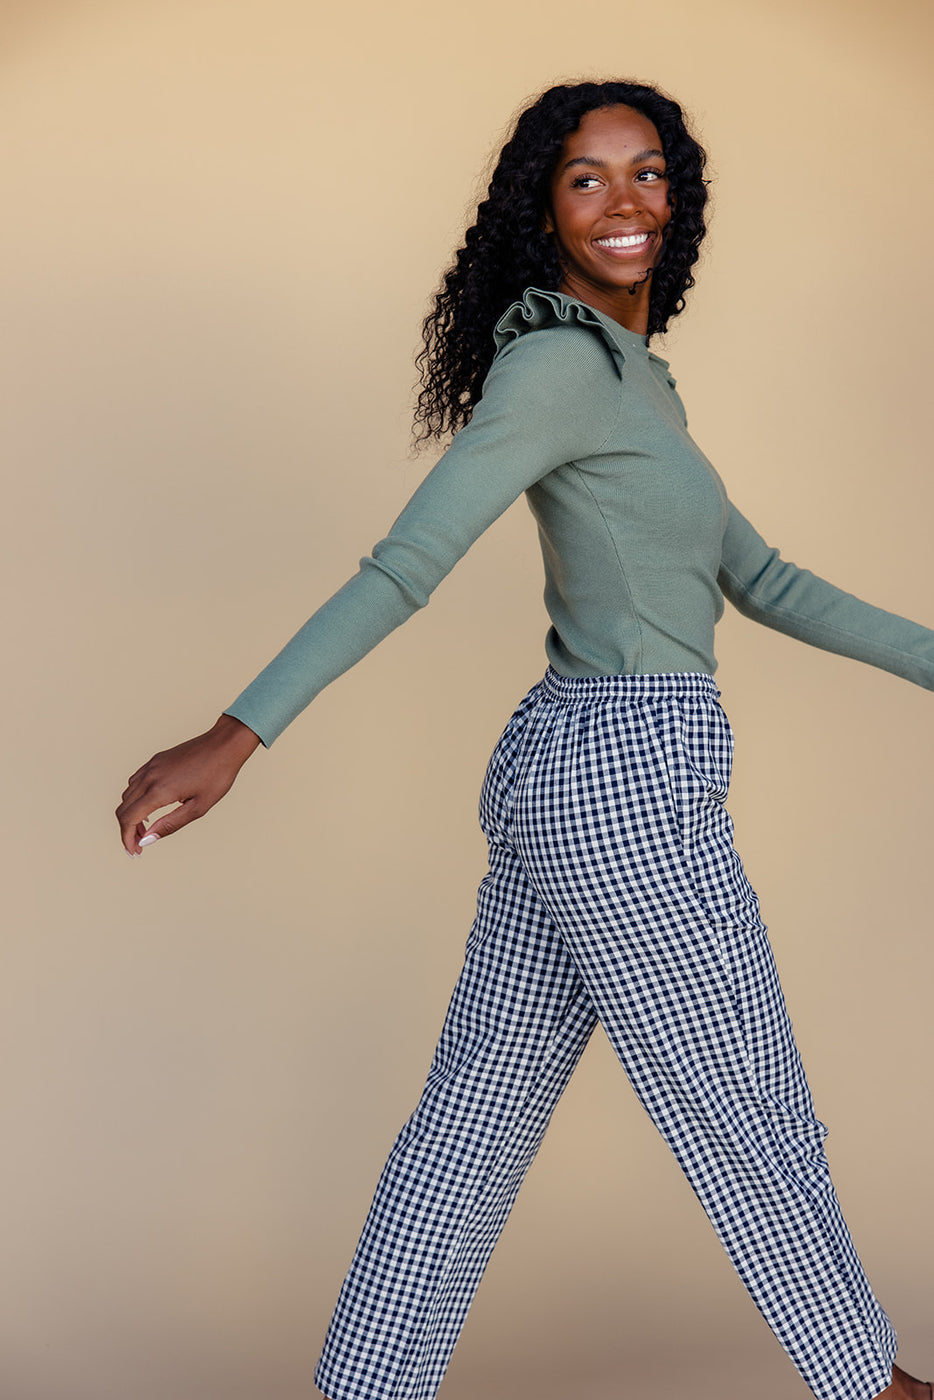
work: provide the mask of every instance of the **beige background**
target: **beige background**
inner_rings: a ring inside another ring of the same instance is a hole
[[[212,817],[131,864],[120,852],[111,813],[126,775],[151,752],[205,727],[383,531],[429,463],[408,457],[407,415],[419,321],[490,154],[521,99],[562,77],[630,74],[661,82],[693,110],[716,176],[714,228],[689,312],[659,347],[674,363],[696,437],[719,466],[736,501],[786,553],[877,602],[934,624],[930,448],[932,166],[931,8],[919,0],[669,0],[661,4],[406,0],[332,7],[278,0],[4,0],[0,12],[0,153],[6,628],[2,1058],[0,1393],[11,1400],[290,1400],[308,1396],[317,1349],[385,1152],[416,1099],[461,953],[484,856],[473,813],[486,756],[511,707],[543,668],[539,565],[530,518],[520,504],[481,541],[427,610],[321,698],[269,753],[260,753]],[[931,696],[896,679],[802,647],[732,616],[722,625],[720,679],[740,743],[732,806],[746,863],[763,901],[846,1211],[875,1286],[901,1330],[904,1364],[934,1370],[931,1273]],[[793,1397],[804,1390],[739,1287],[705,1220],[606,1050],[596,1040],[566,1098],[481,1290],[442,1396],[447,1400]]]

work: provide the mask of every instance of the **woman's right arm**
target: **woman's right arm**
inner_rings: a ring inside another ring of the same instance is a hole
[[[205,813],[227,793],[244,763],[260,744],[260,738],[241,721],[225,714],[205,733],[152,757],[130,777],[116,813],[124,847],[131,856],[141,854],[141,844],[150,844],[160,837],[173,833]],[[173,810],[160,818],[147,831],[145,820],[153,811],[177,803]]]
[[[242,764],[260,742],[268,746],[310,701],[427,601],[433,589],[491,523],[532,484],[563,463],[596,450],[606,436],[617,408],[616,372],[603,345],[588,329],[568,327],[521,337],[504,349],[492,367],[473,417],[415,493],[387,537],[361,563],[360,571],[320,608],[208,732],[152,758],[131,777],[117,813],[124,846],[131,855],[139,854],[142,839],[169,835],[207,811],[229,790]],[[594,374],[610,375],[611,394],[594,397]],[[152,812],[171,803],[182,804],[146,829],[144,821]]]

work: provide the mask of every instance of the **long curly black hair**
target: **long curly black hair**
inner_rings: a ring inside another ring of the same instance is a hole
[[[487,193],[423,324],[423,347],[416,360],[422,382],[414,418],[417,443],[443,438],[468,422],[495,352],[492,330],[505,309],[530,286],[556,291],[563,275],[553,237],[542,228],[549,201],[550,181],[565,139],[590,110],[621,104],[638,110],[655,125],[665,154],[672,214],[662,257],[652,274],[648,335],[665,331],[670,318],[682,311],[706,227],[703,214],[707,198],[704,150],[688,132],[680,105],[654,87],[629,81],[606,81],[554,86],[520,112],[512,134],[500,153]]]

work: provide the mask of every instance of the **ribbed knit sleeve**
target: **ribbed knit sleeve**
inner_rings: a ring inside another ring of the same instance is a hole
[[[786,560],[767,544],[740,512],[730,505],[723,547],[719,581],[723,594],[746,616],[816,647],[874,665],[928,689],[934,689],[934,631],[902,617],[873,606]]]
[[[327,684],[347,670],[426,602],[434,589],[477,538],[529,487],[562,463],[597,451],[610,433],[618,410],[617,368],[601,336],[582,326],[564,324],[511,338],[505,334],[473,416],[410,500],[388,534],[360,563],[359,571],[322,606],[226,711],[255,731],[267,747]],[[594,393],[599,384],[609,385],[609,393]]]

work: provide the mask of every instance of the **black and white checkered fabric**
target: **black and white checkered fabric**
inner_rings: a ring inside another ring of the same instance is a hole
[[[819,1400],[869,1400],[888,1385],[896,1344],[893,1328],[869,1287],[835,1198],[823,1149],[825,1129],[816,1119],[757,903],[734,847],[726,807],[733,737],[710,676],[687,674],[566,679],[551,671],[520,705],[494,752],[482,793],[481,817],[490,845],[490,870],[480,886],[477,918],[422,1099],[392,1149],[329,1331],[315,1381],[330,1400],[427,1400],[436,1394],[480,1277],[554,1109],[599,1018],[641,1101],[678,1159],[746,1287]]]

